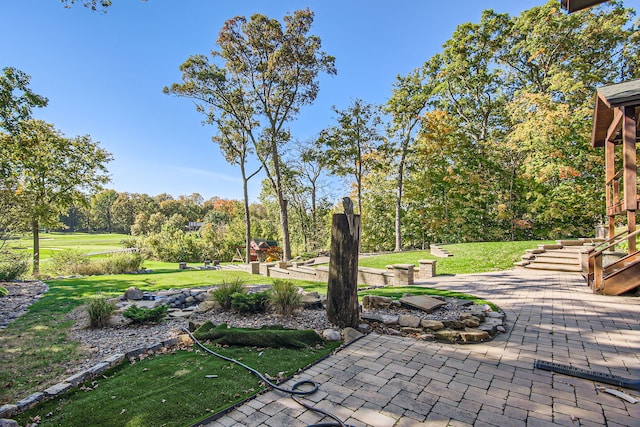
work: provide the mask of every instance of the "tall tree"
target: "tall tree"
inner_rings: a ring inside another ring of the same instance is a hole
[[[220,50],[211,52],[214,61],[219,61],[221,65],[211,63],[205,55],[193,55],[181,67],[183,74],[183,84],[174,84],[169,88],[165,88],[165,92],[197,99],[199,111],[206,112],[211,123],[231,119],[244,131],[254,147],[277,197],[279,209],[285,259],[289,259],[291,255],[287,208],[287,202],[283,195],[283,185],[281,173],[281,149],[289,140],[289,132],[285,125],[293,120],[303,106],[310,104],[315,100],[319,89],[318,76],[320,72],[335,74],[335,59],[322,51],[320,38],[309,34],[314,15],[310,9],[297,11],[284,17],[284,29],[280,21],[258,14],[252,15],[248,21],[245,17],[235,17],[225,22],[217,40]]]
[[[318,140],[319,144],[324,147],[325,162],[328,169],[338,176],[353,178],[356,190],[358,202],[358,214],[363,215],[362,202],[363,178],[379,164],[379,158],[375,154],[383,141],[383,137],[380,130],[382,122],[378,107],[367,103],[360,99],[356,99],[351,106],[343,110],[338,110],[334,105],[333,110],[337,115],[337,124],[322,131]]]
[[[33,235],[33,275],[39,275],[39,230],[41,226],[50,227],[59,224],[59,216],[75,202],[81,202],[85,200],[84,192],[94,191],[109,180],[105,166],[113,157],[88,136],[81,136],[70,139],[65,137],[51,125],[41,121],[32,120],[24,123],[19,134],[12,136],[2,135],[3,144],[15,144],[21,147],[12,165],[20,173],[16,192],[18,196],[17,201],[26,213],[24,225],[30,229]]]
[[[93,226],[98,230],[105,231],[112,233],[114,227],[113,210],[113,206],[119,195],[115,190],[111,189],[99,192],[91,198],[91,210],[93,222]]]
[[[391,97],[385,106],[385,110],[391,117],[389,131],[390,137],[388,145],[392,154],[389,158],[395,160],[396,187],[395,214],[395,251],[402,251],[402,207],[405,173],[406,163],[420,123],[422,114],[426,109],[432,96],[432,89],[430,85],[429,76],[425,69],[421,67],[413,71],[404,77],[399,76],[393,88]]]

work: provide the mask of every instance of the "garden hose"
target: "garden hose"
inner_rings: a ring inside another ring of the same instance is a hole
[[[315,381],[309,380],[302,380],[297,382],[292,385],[291,389],[286,389],[281,387],[265,378],[261,373],[237,360],[219,354],[206,347],[197,339],[193,335],[186,327],[182,330],[187,333],[194,342],[202,349],[209,354],[217,357],[226,361],[234,363],[244,368],[258,377],[262,381],[274,389],[286,393],[291,394],[292,399],[305,408],[318,413],[335,420],[334,422],[315,424],[309,425],[306,427],[350,427],[336,416],[330,413],[307,404],[300,400],[297,396],[302,396],[314,394],[318,389],[318,385]],[[298,390],[305,385],[309,385],[313,388],[309,390]]]
[[[535,360],[534,364],[534,368],[536,368],[563,374],[576,377],[600,382],[634,390],[640,390],[640,380],[635,380],[624,378],[619,376],[606,373],[588,370],[541,360]]]

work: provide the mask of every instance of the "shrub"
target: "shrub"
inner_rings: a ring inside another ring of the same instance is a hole
[[[278,314],[289,316],[300,306],[302,295],[298,292],[298,288],[290,281],[284,280],[274,280],[272,288],[269,292],[270,296],[270,302]]]
[[[18,279],[26,274],[29,270],[29,255],[24,253],[16,252],[4,252],[0,254],[0,280],[6,281]]]
[[[212,293],[213,300],[217,302],[223,309],[227,310],[231,309],[232,295],[238,293],[242,293],[246,292],[241,280],[237,278],[234,281],[230,282],[223,281]]]
[[[238,292],[231,295],[231,308],[240,313],[247,313],[252,314],[265,312],[269,302],[269,295],[266,291],[264,292],[248,293]]]
[[[163,320],[166,316],[168,312],[168,306],[164,304],[149,309],[145,308],[139,307],[133,303],[128,309],[123,312],[123,316],[130,319],[134,323],[140,324],[145,323],[158,323]]]
[[[89,256],[81,251],[76,249],[69,249],[66,250],[54,252],[51,257],[51,267],[56,274],[83,274],[85,273],[80,273],[90,262]]]
[[[6,288],[2,287],[0,287],[0,297],[3,297],[8,295],[8,290]]]
[[[116,308],[115,303],[106,296],[101,294],[99,294],[91,299],[87,305],[87,312],[89,316],[90,326],[94,328],[101,328],[108,325],[112,315]]]
[[[109,256],[101,261],[104,264],[105,274],[120,274],[140,270],[144,261],[144,257],[140,254],[135,252],[129,253],[116,253]]]

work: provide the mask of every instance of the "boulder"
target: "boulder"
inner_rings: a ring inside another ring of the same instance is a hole
[[[354,341],[359,338],[363,336],[363,334],[354,328],[348,327],[342,330],[342,338],[345,344],[347,344]]]
[[[423,319],[420,324],[421,327],[427,329],[434,331],[436,331],[440,330],[444,328],[444,324],[440,321],[435,320]]]
[[[330,329],[326,329],[322,331],[322,336],[325,340],[330,341],[341,341],[342,337],[340,332],[336,330]]]
[[[125,297],[126,299],[138,301],[143,299],[144,295],[142,291],[138,288],[134,286],[132,286],[127,289],[125,293]]]
[[[399,326],[403,327],[407,327],[416,328],[420,325],[421,319],[420,317],[409,315],[400,315],[398,321]]]
[[[378,296],[372,295],[364,295],[362,302],[364,309],[371,309],[380,308],[385,309],[389,307],[392,303],[393,299],[389,297]]]
[[[460,337],[462,341],[467,343],[478,342],[484,341],[490,338],[490,336],[488,332],[475,329],[467,329],[460,332]]]

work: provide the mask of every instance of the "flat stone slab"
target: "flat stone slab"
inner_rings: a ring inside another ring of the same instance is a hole
[[[422,295],[416,296],[406,296],[399,299],[401,303],[424,311],[430,313],[447,304],[446,302],[439,299],[428,296]]]

